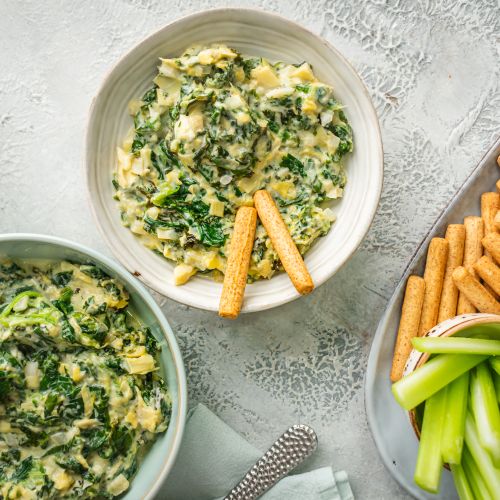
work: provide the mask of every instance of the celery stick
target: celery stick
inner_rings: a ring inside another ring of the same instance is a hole
[[[415,349],[421,352],[436,353],[465,354],[475,354],[500,355],[500,340],[490,340],[474,338],[450,337],[417,337],[412,339],[412,343]]]
[[[443,460],[450,464],[460,464],[463,445],[465,424],[465,419],[467,412],[467,406],[469,387],[469,371],[462,375],[450,383],[447,387],[446,410],[445,415],[444,426],[441,440],[442,456]]]
[[[488,452],[483,448],[479,438],[475,422],[472,415],[469,411],[466,418],[465,435],[465,443],[479,470],[488,490],[493,498],[500,492],[500,469],[495,467]]]
[[[492,370],[492,374],[494,381],[495,387],[497,400],[499,405],[500,405],[500,375],[497,373],[493,371]]]
[[[500,375],[500,356],[494,356],[496,357],[491,357],[489,360],[491,366],[496,373]]]
[[[464,446],[462,464],[464,472],[473,495],[473,500],[494,500],[490,493],[482,476],[468,448]],[[457,489],[461,500],[460,491]]]
[[[437,493],[439,489],[439,485],[443,466],[440,444],[444,421],[444,416],[446,408],[446,396],[447,388],[444,388],[432,396],[425,402],[425,406],[420,439],[417,460],[414,477],[416,484],[421,488],[432,493]]]
[[[453,477],[454,483],[460,500],[475,500],[475,498],[472,490],[463,467],[459,464],[451,464],[450,466]]]
[[[488,357],[484,355],[442,354],[431,359],[419,368],[407,376],[392,385],[392,391],[396,400],[404,409],[409,410],[415,407],[458,377],[483,361]]]
[[[480,442],[490,455],[495,466],[500,468],[500,413],[496,396],[495,389],[488,365],[485,362],[476,367],[471,376],[471,404]]]

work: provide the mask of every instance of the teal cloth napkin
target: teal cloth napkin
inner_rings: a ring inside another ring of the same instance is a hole
[[[157,500],[211,500],[224,497],[242,478],[261,456],[263,453],[250,444],[203,405],[199,404],[189,413],[182,444],[175,464],[158,495]],[[313,471],[287,476],[260,498],[267,500],[353,500],[354,496],[349,484],[347,474],[343,471],[335,472],[329,467],[323,467]]]

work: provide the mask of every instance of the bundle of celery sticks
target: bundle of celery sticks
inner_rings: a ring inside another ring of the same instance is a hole
[[[414,480],[419,487],[432,493],[438,493],[443,465],[449,464],[460,500],[496,499],[500,497],[500,324],[477,325],[468,333],[469,337],[417,337],[412,340],[415,350],[432,354],[429,360],[410,374],[393,384],[392,391],[397,402],[406,410],[415,409],[421,432]]]

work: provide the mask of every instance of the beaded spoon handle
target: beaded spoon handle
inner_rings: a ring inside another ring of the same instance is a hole
[[[252,500],[259,497],[273,486],[307,458],[317,449],[318,443],[317,436],[313,429],[306,425],[300,424],[291,427],[277,439],[277,440],[263,456],[248,472],[244,477],[227,495],[223,500]]]

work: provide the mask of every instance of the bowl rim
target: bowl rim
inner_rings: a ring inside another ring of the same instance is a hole
[[[174,293],[170,293],[148,280],[127,261],[123,259],[111,237],[107,233],[94,204],[91,188],[91,132],[96,104],[98,97],[109,83],[114,73],[125,59],[129,58],[134,52],[151,40],[169,30],[175,25],[195,20],[210,15],[240,14],[244,17],[245,13],[271,18],[274,22],[281,23],[312,37],[334,54],[351,73],[356,80],[360,89],[367,101],[365,113],[375,125],[374,134],[379,156],[370,163],[370,167],[376,170],[376,185],[372,185],[373,195],[373,202],[368,215],[360,224],[361,230],[356,232],[350,239],[350,248],[343,261],[332,267],[319,278],[315,280],[315,289],[319,288],[342,268],[358,249],[368,232],[373,222],[379,205],[383,187],[384,173],[384,151],[379,119],[369,92],[363,80],[352,64],[327,40],[304,26],[276,13],[259,8],[245,7],[216,7],[200,10],[180,17],[169,22],[143,38],[122,54],[108,70],[93,97],[88,109],[84,140],[85,148],[83,164],[87,201],[100,234],[113,255],[128,271],[153,290],[179,303],[200,309],[217,312],[217,308],[210,305],[205,305],[189,297],[179,297]],[[243,303],[241,313],[249,313],[262,311],[274,308],[296,300],[302,296],[290,282],[291,292],[286,295],[282,295],[280,299],[259,304],[252,308],[246,308]],[[173,285],[168,289],[172,290]]]
[[[184,365],[181,353],[174,334],[164,314],[144,285],[137,280],[122,266],[111,259],[84,245],[59,237],[35,233],[8,233],[0,235],[0,242],[26,242],[45,243],[73,250],[89,256],[93,260],[110,268],[124,281],[127,288],[131,289],[141,297],[149,308],[158,322],[161,331],[168,343],[177,376],[177,404],[178,408],[177,415],[178,420],[169,454],[165,458],[163,465],[150,490],[143,495],[143,500],[152,500],[158,492],[167,475],[172,469],[180,447],[185,427],[187,411],[187,385]]]

